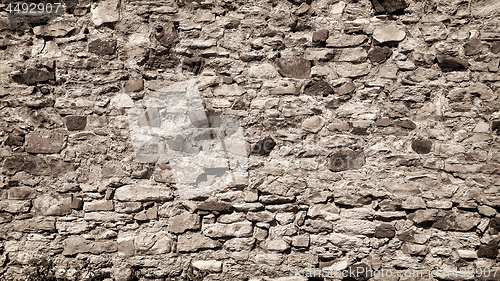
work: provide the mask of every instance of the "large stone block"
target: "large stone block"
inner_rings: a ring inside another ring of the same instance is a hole
[[[202,228],[203,234],[209,237],[221,238],[224,237],[250,237],[253,232],[253,228],[252,223],[248,222],[237,222],[239,223],[227,224],[216,223],[214,224],[205,224]]]
[[[173,217],[169,219],[169,225],[167,229],[169,232],[177,234],[185,232],[187,230],[199,230],[201,226],[200,217],[198,214],[194,214],[184,213],[185,214],[178,215]]]
[[[71,195],[51,195],[45,194],[40,196],[33,200],[33,207],[36,213],[43,215],[52,216],[61,216],[66,215],[71,213],[71,205],[72,199]]]
[[[307,60],[300,58],[279,58],[275,61],[279,69],[278,70],[279,74],[285,77],[295,78],[300,79],[304,79],[309,78],[311,71],[311,63]]]
[[[46,133],[34,132],[26,135],[26,148],[25,148],[28,153],[37,153],[50,154],[59,153],[62,149],[64,142],[64,136],[62,133],[48,132]]]
[[[186,233],[178,237],[177,248],[178,252],[195,252],[202,249],[212,249],[220,247],[221,243],[215,240],[209,238],[198,232],[193,233]]]
[[[128,185],[116,189],[114,197],[116,200],[123,201],[168,201],[173,199],[173,195],[171,189],[168,187],[163,186],[135,185]]]

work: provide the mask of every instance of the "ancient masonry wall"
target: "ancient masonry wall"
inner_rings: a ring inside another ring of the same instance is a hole
[[[14,15],[4,11],[11,2],[3,1],[0,17],[0,164],[0,280],[270,280],[307,280],[304,269],[345,269],[361,267],[386,270],[497,266],[500,223],[500,148],[498,144],[500,119],[500,4],[493,0],[376,0],[315,0],[307,2],[300,0],[206,0],[202,1],[82,0],[65,3],[64,13],[53,16]],[[181,200],[168,163],[142,163],[136,159],[130,136],[128,110],[136,102],[165,86],[194,78],[209,114],[231,116],[240,120],[249,152],[249,179],[189,200]],[[438,277],[409,278],[396,276],[371,280],[455,280],[442,274]],[[312,280],[342,280],[337,276],[323,276]],[[360,275],[343,280],[368,280],[369,276]],[[266,150],[250,151],[267,140]],[[291,267],[302,276],[290,278]],[[498,280],[496,276],[467,279]]]

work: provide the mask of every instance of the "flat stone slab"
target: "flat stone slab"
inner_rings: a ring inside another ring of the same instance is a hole
[[[127,185],[116,189],[115,193],[114,198],[119,201],[167,201],[173,198],[172,192],[170,188],[161,186],[144,186],[146,185],[137,186]]]
[[[46,133],[41,133],[35,132],[27,135],[26,138],[26,148],[25,148],[28,153],[39,153],[48,154],[59,153],[62,149],[64,142],[64,135],[61,133],[52,133],[54,132]]]
[[[283,77],[287,77],[300,79],[304,79],[309,78],[311,71],[311,64],[309,61],[302,58],[279,58],[276,62],[278,67],[278,71]]]

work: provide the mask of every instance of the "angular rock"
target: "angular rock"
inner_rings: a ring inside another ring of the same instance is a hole
[[[396,125],[407,129],[412,130],[416,129],[416,125],[413,121],[406,119],[404,120],[397,120],[393,123]]]
[[[388,118],[380,118],[382,119],[378,119],[375,123],[376,126],[379,127],[385,127],[392,126],[393,124],[393,122]]]
[[[63,21],[59,21],[51,24],[35,26],[33,29],[33,33],[38,36],[57,37],[62,37],[66,35],[71,31],[75,29],[76,28],[72,25]]]
[[[20,74],[13,74],[12,79],[17,83],[23,83],[28,85],[32,85],[37,83],[40,82],[46,82],[50,80],[55,80],[55,72],[42,69],[30,68],[32,69],[27,69],[24,73]]]
[[[133,201],[169,201],[173,199],[173,195],[171,189],[165,186],[133,185],[127,185],[116,189],[115,192],[114,198],[119,201],[124,201],[128,202]]]
[[[320,61],[320,62],[324,61],[328,61],[332,60],[335,56],[336,53],[335,50],[328,48],[309,48],[305,50],[304,57],[306,60],[313,61]]]
[[[84,130],[87,123],[87,117],[85,116],[69,115],[71,116],[66,116],[65,119],[66,128],[70,131],[79,131]]]
[[[273,221],[275,216],[274,213],[267,211],[263,211],[261,212],[251,212],[247,213],[246,217],[248,221],[263,222],[269,222]]]
[[[401,11],[408,7],[409,3],[408,5],[405,0],[371,0],[372,3],[376,12],[379,13],[392,13],[396,12]]]
[[[417,210],[416,212],[412,213],[408,216],[408,218],[418,224],[426,222],[432,222],[437,220],[438,210],[432,209],[427,209],[423,210]]]
[[[267,138],[261,140],[255,144],[252,148],[251,153],[252,155],[267,156],[270,154],[274,147],[275,147],[276,143],[271,137],[267,137]]]
[[[179,42],[179,39],[177,31],[173,23],[174,22],[167,22],[166,24],[162,25],[158,24],[154,27],[154,31],[153,32],[156,39],[161,45],[167,48],[169,48],[176,43]]]
[[[177,248],[178,252],[195,252],[199,250],[206,249],[214,249],[219,247],[222,245],[220,242],[211,239],[198,232],[193,233],[186,233],[178,237]]]
[[[480,39],[476,38],[474,38],[463,45],[464,49],[465,55],[470,56],[478,54],[482,52],[482,43]]]
[[[439,67],[444,71],[446,72],[451,71],[462,71],[468,69],[469,65],[470,64],[466,61],[459,58],[443,55],[438,55],[436,56],[438,63]]]
[[[42,215],[51,216],[61,216],[70,214],[72,209],[71,208],[72,199],[71,196],[67,196],[57,195],[53,196],[46,194],[40,196],[33,200],[33,208],[35,212]]]
[[[470,250],[457,250],[457,254],[458,254],[460,258],[465,259],[477,259],[478,257],[476,251]]]
[[[239,223],[227,224],[222,224],[218,223],[212,224],[203,224],[202,229],[203,234],[209,237],[219,238],[228,237],[248,237],[252,236],[253,232],[252,222],[237,222]]]
[[[417,139],[412,142],[412,150],[418,153],[419,154],[427,154],[431,152],[433,143],[429,140],[425,140]]]
[[[132,79],[125,82],[124,87],[125,92],[129,93],[132,92],[139,92],[143,90],[144,88],[144,79]]]
[[[389,44],[396,43],[400,42],[405,39],[406,35],[406,32],[393,25],[388,25],[390,26],[380,27],[375,29],[373,33],[373,39],[380,44]]]
[[[95,54],[100,55],[110,55],[114,54],[115,51],[117,46],[117,42],[116,39],[102,39],[98,38],[88,43],[88,51]]]
[[[99,26],[105,23],[117,23],[120,19],[120,12],[121,0],[104,0],[99,2],[97,6],[91,10],[92,14],[92,20],[95,25]]]
[[[278,69],[279,74],[284,77],[288,77],[292,78],[303,79],[309,78],[311,71],[311,63],[307,60],[300,58],[277,58],[276,62]]]
[[[198,214],[183,213],[185,214],[178,215],[173,217],[169,219],[169,225],[167,229],[167,231],[171,232],[172,233],[177,234],[185,232],[187,230],[199,230],[201,226],[201,222],[200,217]]]
[[[365,61],[368,55],[368,54],[364,49],[360,47],[355,47],[357,48],[350,48],[342,49],[335,57],[335,61],[346,62],[358,63],[363,62]]]
[[[31,202],[29,201],[9,200],[0,200],[0,211],[14,214],[19,213],[24,213],[29,212],[31,206]]]
[[[484,258],[495,259],[498,255],[498,239],[492,239],[488,244],[484,245],[480,245],[477,252],[477,256],[480,258]]]
[[[343,151],[336,152],[330,156],[328,163],[328,169],[334,172],[339,172],[349,170],[353,170],[360,169],[365,163],[365,155],[363,151],[345,150]]]
[[[326,29],[322,29],[314,32],[313,33],[312,41],[315,42],[324,42],[328,39],[329,33],[330,32]]]
[[[492,42],[490,49],[492,53],[497,54],[500,52],[500,41],[497,42],[493,43]]]
[[[478,225],[481,219],[479,214],[461,211],[448,211],[445,216],[439,218],[433,225],[433,227],[443,230],[448,231],[446,230],[454,231],[452,230],[459,231],[468,231],[477,225]]]
[[[325,97],[329,95],[334,93],[334,91],[332,87],[331,87],[329,83],[322,79],[321,80],[313,81],[306,86],[304,90],[304,94],[307,95],[319,95]]]
[[[301,128],[306,131],[310,132],[315,133],[319,132],[323,127],[325,123],[325,119],[319,116],[314,116],[306,119],[302,122]]]
[[[21,135],[9,134],[4,144],[10,146],[22,146],[24,143],[25,139],[24,135]]]
[[[404,243],[401,249],[404,253],[409,255],[424,256],[428,253],[429,250],[427,246],[408,243]]]
[[[36,198],[36,193],[34,189],[33,188],[21,186],[22,187],[13,187],[8,190],[7,194],[7,198],[11,200],[20,200],[31,199]]]
[[[62,149],[64,142],[64,135],[61,133],[56,133],[52,132],[44,133],[34,132],[26,135],[26,151],[29,153],[39,153],[48,154],[59,153]]]
[[[305,234],[301,235],[292,237],[292,245],[295,247],[307,247],[309,246],[310,238],[309,234]]]
[[[378,238],[391,238],[395,237],[395,235],[396,231],[394,226],[390,224],[385,223],[380,225],[375,229],[375,233],[374,236]]]
[[[267,250],[271,251],[282,252],[283,252],[289,249],[290,247],[290,246],[285,240],[281,239],[276,239],[272,240],[269,240],[265,243]]]
[[[382,47],[378,46],[374,46],[368,53],[368,59],[372,62],[381,63],[385,62],[388,58],[390,58],[393,52],[390,48],[386,46]]]

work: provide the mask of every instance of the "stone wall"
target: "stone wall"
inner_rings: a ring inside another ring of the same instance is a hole
[[[0,14],[0,101],[0,163],[0,280],[259,280],[289,277],[281,280],[308,280],[304,277],[289,278],[292,269],[346,269],[364,266],[375,270],[497,266],[500,221],[500,147],[497,143],[500,128],[500,6],[496,0],[342,0],[255,0],[245,1],[211,0],[145,1],[137,0],[83,0],[65,3],[64,12],[54,16]],[[208,113],[235,117],[241,122],[248,147],[248,180],[189,200],[181,200],[168,163],[142,163],[136,159],[130,136],[128,110],[136,102],[165,86],[195,78]],[[442,274],[437,278],[374,278],[370,280],[455,280]],[[266,153],[251,148],[270,142]],[[323,277],[309,280],[342,280],[335,277]],[[363,275],[343,280],[369,280]],[[2,11],[11,2],[3,0]],[[499,280],[492,276],[480,280]]]

